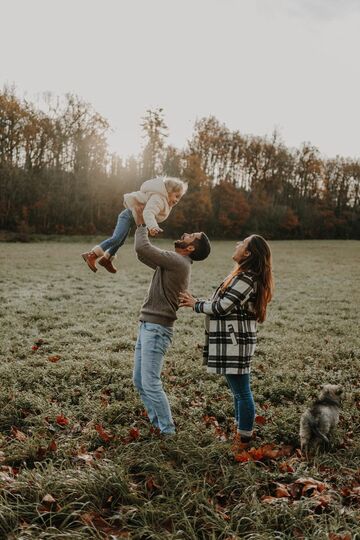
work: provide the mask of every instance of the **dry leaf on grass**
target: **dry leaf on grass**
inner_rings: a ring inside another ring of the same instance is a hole
[[[328,536],[328,540],[352,540],[352,536],[351,533],[346,532],[342,533],[340,533],[330,532]]]
[[[323,482],[314,479],[310,477],[307,478],[303,477],[305,478],[299,478],[293,483],[298,484],[303,484],[301,494],[304,496],[313,496],[319,493],[322,493],[328,486]]]
[[[62,414],[61,415],[57,415],[55,420],[57,424],[61,426],[65,426],[69,424],[69,419],[67,418]]]
[[[277,459],[278,457],[289,456],[292,451],[292,446],[285,446],[277,448],[272,444],[267,444],[256,448],[252,448],[236,453],[234,457],[236,461],[240,462],[255,461],[262,461],[266,459]]]
[[[277,483],[277,488],[276,486],[275,494],[277,498],[287,497],[291,497],[291,495],[288,490],[286,485],[285,484]]]
[[[51,441],[48,446],[48,450],[54,452],[57,450],[57,444],[55,440],[51,440]]]
[[[114,437],[114,435],[106,431],[101,424],[97,424],[96,423],[95,428],[99,435],[102,440],[103,441],[107,443],[111,441]]]
[[[127,530],[123,529],[119,529],[118,527],[114,527],[107,522],[101,515],[95,512],[86,512],[88,513],[81,514],[80,518],[84,524],[90,526],[103,533],[105,533],[107,538],[112,538],[111,534],[116,538],[130,538],[130,534]]]
[[[53,363],[57,363],[61,358],[61,356],[59,355],[50,355],[52,356],[48,356],[48,361],[52,362]]]
[[[28,438],[26,434],[19,430],[14,426],[12,426],[10,432],[11,430],[11,435],[16,439],[22,442],[24,442]]]
[[[46,494],[43,498],[41,502],[47,503],[50,504],[56,503],[56,499],[50,494]]]
[[[261,500],[263,503],[272,504],[280,502],[288,502],[288,498],[286,497],[281,497],[267,496],[263,496],[262,495]]]

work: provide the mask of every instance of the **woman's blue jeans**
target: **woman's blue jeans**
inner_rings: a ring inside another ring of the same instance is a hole
[[[134,222],[134,218],[130,209],[125,209],[119,214],[116,226],[111,237],[105,240],[99,244],[103,251],[108,252],[110,256],[114,256],[120,247],[123,245]]]
[[[225,376],[234,397],[235,419],[240,435],[249,436],[252,434],[255,417],[255,405],[250,385],[250,374],[242,374],[238,375],[234,374],[226,374]]]
[[[134,385],[137,389],[144,404],[150,420],[153,425],[160,429],[161,433],[168,434],[176,433],[168,399],[163,389],[162,382],[160,377],[166,351],[172,340],[173,328],[158,324],[141,321],[139,325],[138,335],[135,350],[133,378]]]

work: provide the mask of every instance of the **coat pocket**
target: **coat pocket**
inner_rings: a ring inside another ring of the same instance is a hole
[[[228,332],[233,346],[237,346],[238,344],[238,343],[235,332],[234,327],[232,323],[227,323],[227,332]]]

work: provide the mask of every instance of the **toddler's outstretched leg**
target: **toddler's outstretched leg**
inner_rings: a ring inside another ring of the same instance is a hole
[[[99,247],[103,250],[103,255],[99,261],[99,264],[105,268],[109,273],[116,273],[117,269],[112,262],[118,249],[123,245],[134,221],[130,210],[126,209],[119,214],[116,226],[111,237],[101,243]]]
[[[111,237],[103,241],[89,252],[82,254],[83,259],[86,261],[89,267],[94,272],[98,271],[95,262],[100,256],[99,264],[111,273],[116,273],[117,269],[112,262],[117,251],[124,243],[134,221],[131,210],[126,209],[119,214],[116,226]]]

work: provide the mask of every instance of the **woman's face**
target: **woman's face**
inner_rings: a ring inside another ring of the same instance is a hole
[[[247,249],[247,247],[250,241],[251,237],[246,237],[243,241],[239,241],[236,245],[236,247],[232,257],[235,262],[240,263],[240,261],[249,255],[250,253]]]

